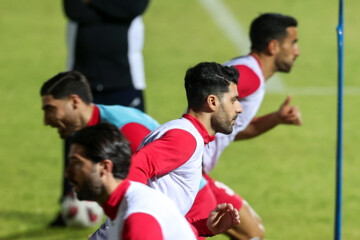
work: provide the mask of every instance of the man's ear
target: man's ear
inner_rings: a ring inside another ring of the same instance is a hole
[[[280,42],[278,40],[274,39],[270,41],[268,45],[267,49],[271,56],[272,55],[276,55],[280,50]]]
[[[215,95],[212,94],[208,95],[206,103],[207,103],[207,107],[208,107],[210,111],[215,112],[217,110],[220,103],[218,97]]]
[[[112,173],[113,167],[113,162],[111,160],[107,159],[106,159],[99,163],[100,165],[100,176],[102,176],[106,174]]]
[[[80,97],[76,94],[72,94],[70,97],[71,104],[73,108],[74,109],[78,109],[80,104],[82,103],[82,101]]]

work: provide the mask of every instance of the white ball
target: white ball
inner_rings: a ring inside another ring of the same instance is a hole
[[[70,227],[81,227],[86,228],[95,226],[102,221],[103,215],[103,210],[101,206],[97,203],[92,201],[80,201],[76,198],[75,194],[71,193],[66,196],[63,200],[61,206],[61,211],[62,217],[66,225]]]

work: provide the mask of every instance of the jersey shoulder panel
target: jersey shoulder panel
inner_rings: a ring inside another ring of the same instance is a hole
[[[230,66],[235,66],[239,71],[239,77],[238,88],[239,98],[244,98],[252,94],[261,88],[265,86],[265,81],[261,67],[255,57],[248,55],[249,56],[244,56],[232,59],[223,65]]]
[[[258,77],[252,69],[245,65],[235,65],[239,72],[239,76],[237,89],[238,89],[239,98],[244,98],[250,95],[259,89],[261,82],[260,78]]]
[[[153,130],[159,126],[158,122],[156,121],[148,115],[139,110],[134,108],[117,105],[110,105],[112,106],[97,104],[99,108],[101,121],[102,122],[110,123],[115,125],[119,128],[122,128],[124,125],[132,122],[141,124],[150,130]]]

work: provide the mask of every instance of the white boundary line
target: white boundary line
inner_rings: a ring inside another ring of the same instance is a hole
[[[213,20],[220,28],[228,38],[235,47],[237,51],[237,54],[244,55],[249,53],[250,49],[250,44],[247,33],[227,6],[220,0],[199,0],[199,1],[211,16]],[[275,75],[266,83],[267,92],[285,92],[286,88],[285,84],[281,80],[279,76]]]
[[[237,54],[243,55],[248,53],[250,48],[250,44],[247,35],[248,35],[244,29],[234,16],[227,6],[220,0],[198,0],[207,11],[210,15],[215,23],[217,24],[237,50]],[[324,87],[287,87],[283,81],[281,80],[279,76],[275,74],[266,84],[267,93],[277,94],[281,94],[290,93],[294,95],[337,95],[337,87],[328,86]],[[360,95],[360,87],[354,86],[344,87],[344,95]]]

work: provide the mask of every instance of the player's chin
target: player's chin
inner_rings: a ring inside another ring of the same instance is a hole
[[[58,127],[58,132],[59,136],[63,139],[65,139],[69,136],[66,132],[65,129],[59,128]]]

